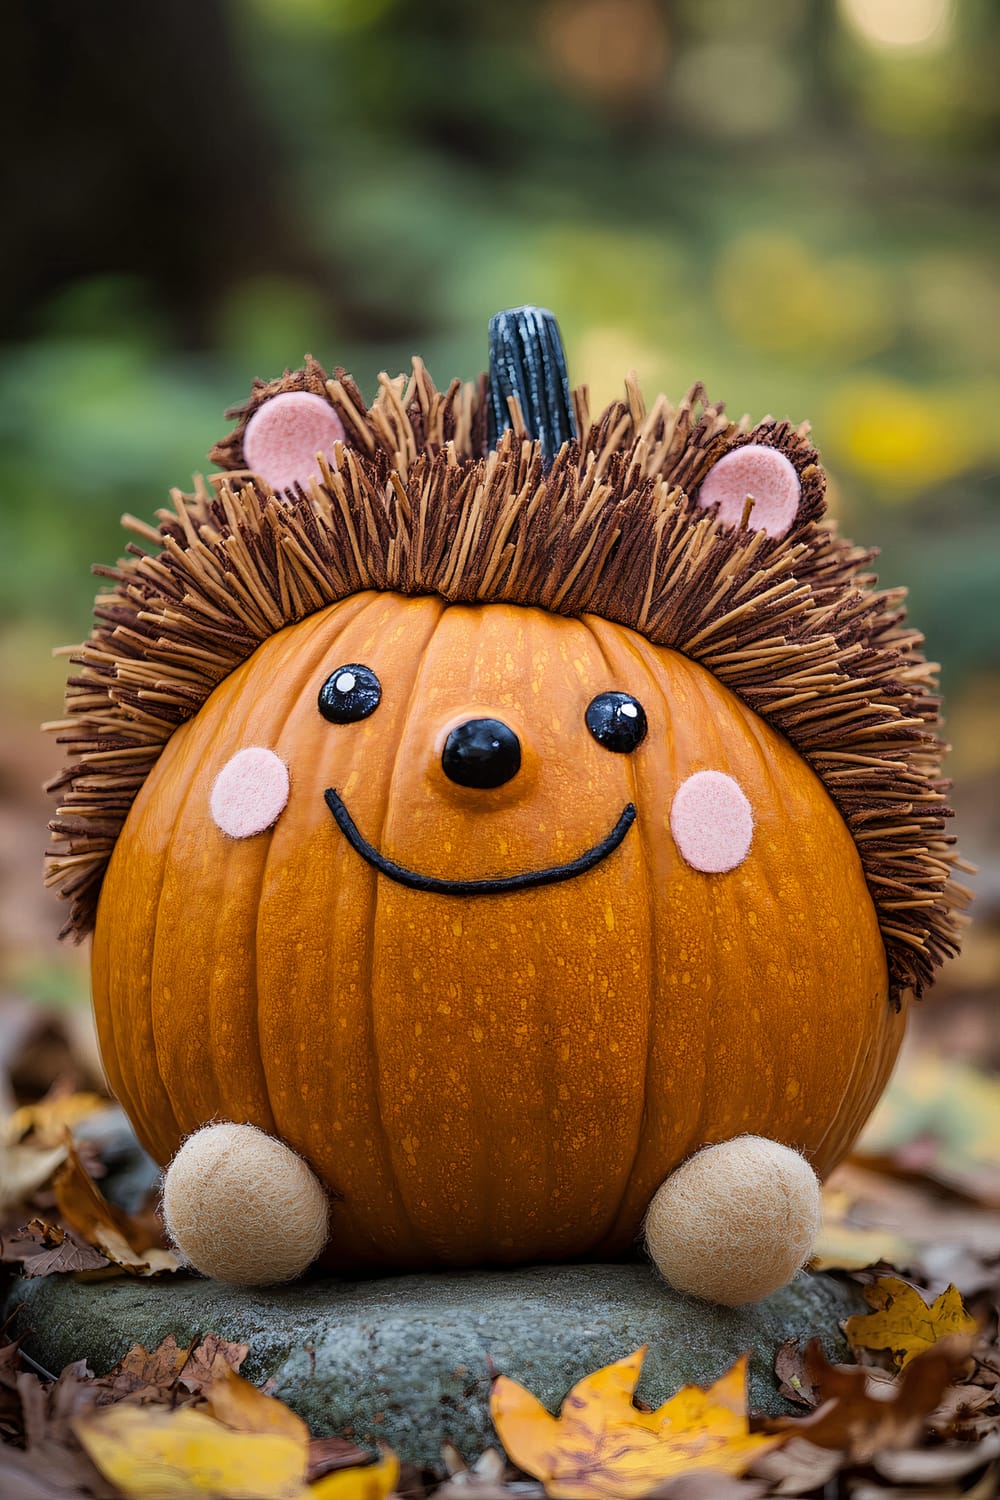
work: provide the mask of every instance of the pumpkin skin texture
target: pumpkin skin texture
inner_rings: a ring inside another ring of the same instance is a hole
[[[634,1241],[651,1197],[672,1170],[701,1147],[750,1132],[803,1151],[821,1177],[844,1156],[886,1083],[906,1019],[889,1005],[886,956],[854,841],[818,777],[792,747],[698,664],[594,615],[571,619],[516,605],[450,606],[439,598],[359,593],[277,633],[222,682],[195,717],[174,732],[133,805],[104,879],[94,939],[93,980],[99,1035],[110,1081],[154,1159],[166,1164],[186,1134],[215,1119],[254,1124],[297,1151],[334,1195],[327,1266],[356,1270],[509,1263],[619,1254]],[[671,801],[687,778],[706,769],[734,778],[749,801],[755,827],[747,857],[727,873],[703,874],[684,861],[670,830]],[[467,881],[565,865],[600,842],[632,802],[638,815],[619,847],[581,876],[528,890],[457,896],[412,889],[386,878],[349,845],[323,799],[335,787],[364,838],[391,861],[433,878]],[[219,771],[245,747],[270,749],[289,767],[289,800],[271,830],[234,840],[212,821],[209,796]],[[454,727],[478,717],[501,719],[521,741],[519,772],[491,790],[458,785],[442,770],[442,747]],[[331,724],[317,710],[318,689],[342,663],[366,664],[382,683],[379,708],[355,724]],[[648,716],[648,735],[630,755],[604,749],[586,729],[585,712],[598,693],[631,693]]]

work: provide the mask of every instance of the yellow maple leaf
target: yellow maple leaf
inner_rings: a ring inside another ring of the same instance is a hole
[[[280,1432],[251,1433],[229,1429],[202,1409],[121,1403],[89,1411],[72,1422],[73,1432],[96,1467],[131,1500],[183,1500],[190,1496],[230,1500],[302,1500],[310,1494],[306,1486],[307,1445]]]
[[[218,1380],[214,1381],[205,1393],[208,1413],[231,1430],[258,1434],[269,1433],[283,1436],[298,1444],[305,1454],[309,1441],[309,1430],[304,1421],[279,1400],[267,1395],[231,1368],[226,1368]]]
[[[916,1289],[900,1278],[887,1276],[864,1288],[864,1295],[874,1312],[849,1317],[844,1324],[844,1331],[852,1347],[874,1351],[890,1350],[898,1368],[903,1368],[915,1357],[947,1335],[971,1336],[977,1332],[977,1324],[965,1309],[960,1294],[952,1284],[928,1306]]]
[[[73,1432],[96,1468],[130,1500],[286,1500],[386,1500],[398,1480],[399,1462],[393,1451],[384,1448],[379,1463],[344,1469],[308,1484],[309,1431],[305,1423],[280,1401],[264,1394],[229,1368],[208,1389],[204,1406],[135,1405],[125,1402],[86,1411],[71,1422]]]
[[[665,1479],[701,1468],[731,1475],[742,1475],[755,1457],[775,1446],[775,1435],[749,1434],[746,1412],[746,1377],[748,1358],[744,1355],[710,1389],[686,1386],[654,1412],[641,1412],[632,1402],[647,1346],[637,1352],[582,1379],[565,1398],[558,1418],[553,1417],[529,1391],[502,1375],[493,1382],[491,1412],[500,1440],[514,1463],[543,1482],[548,1496],[576,1500],[635,1500]]]

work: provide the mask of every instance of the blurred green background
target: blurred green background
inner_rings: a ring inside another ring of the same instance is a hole
[[[176,0],[156,8],[115,0],[84,8],[19,0],[5,14],[5,215],[0,283],[0,669],[4,672],[5,728],[0,776],[0,966],[9,984],[54,998],[79,978],[72,958],[55,950],[59,905],[39,893],[45,804],[36,787],[59,757],[34,726],[59,712],[65,663],[49,661],[50,646],[85,634],[93,589],[88,563],[117,557],[121,512],[150,516],[173,484],[185,485],[257,374],[272,376],[310,351],[328,367],[345,364],[370,394],[380,368],[395,373],[420,351],[440,384],[483,368],[489,314],[528,300],[553,307],[563,326],[573,380],[589,382],[595,404],[617,396],[627,370],[676,399],[697,378],[736,415],[809,417],[832,479],[833,507],[849,535],[882,548],[882,581],[910,584],[913,616],[944,668],[963,843],[982,865],[982,912],[1000,908],[996,791],[1000,738],[1000,361],[1000,89],[1000,14],[994,0],[510,0],[492,5],[364,0]],[[993,982],[997,942],[982,938],[963,971],[971,988]]]

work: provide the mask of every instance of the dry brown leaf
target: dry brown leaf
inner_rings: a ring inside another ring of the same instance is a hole
[[[81,1492],[95,1500],[119,1500],[118,1492],[109,1487],[78,1448],[71,1435],[70,1420],[94,1403],[95,1394],[89,1370],[83,1360],[66,1367],[56,1382],[42,1382],[33,1373],[16,1368],[17,1356],[4,1354],[5,1399],[16,1394],[16,1411],[8,1410],[12,1419],[5,1437],[25,1447],[25,1466],[36,1487],[23,1486],[18,1466],[9,1446],[0,1447],[0,1494],[19,1500],[32,1495],[69,1497]]]
[[[805,1350],[801,1349],[797,1337],[786,1340],[779,1348],[775,1358],[775,1374],[779,1383],[779,1392],[790,1402],[812,1409],[820,1402],[815,1387],[814,1372],[810,1356],[814,1346],[809,1344]]]
[[[937,1486],[899,1487],[878,1482],[872,1483],[861,1480],[852,1484],[850,1492],[851,1500],[997,1500],[997,1472],[994,1470],[975,1483],[971,1489],[948,1486],[944,1488]]]
[[[817,1339],[810,1342],[817,1374],[816,1388],[824,1403],[808,1416],[773,1418],[765,1423],[767,1431],[793,1433],[820,1447],[843,1451],[854,1461],[866,1462],[883,1449],[911,1447],[921,1439],[928,1415],[935,1409],[953,1378],[966,1364],[970,1342],[959,1338],[945,1338],[915,1357],[897,1378],[889,1378],[882,1372],[859,1366],[837,1366],[828,1364]]]
[[[886,1276],[863,1288],[865,1299],[875,1311],[850,1317],[844,1323],[844,1332],[854,1350],[890,1351],[898,1368],[903,1368],[919,1354],[950,1334],[971,1337],[977,1332],[977,1323],[966,1311],[956,1288],[951,1284],[929,1307],[914,1287],[898,1277]]]
[[[1000,1430],[1000,1388],[968,1383],[949,1387],[938,1406],[928,1417],[928,1428],[939,1436],[946,1439],[976,1440],[985,1435]]]
[[[894,1483],[940,1483],[964,1478],[982,1468],[986,1468],[1000,1457],[1000,1432],[978,1444],[956,1443],[933,1449],[923,1448],[916,1450],[889,1451],[875,1456],[872,1464],[878,1472]]]
[[[77,1449],[54,1447],[28,1453],[4,1444],[0,1448],[0,1494],[12,1500],[120,1500],[120,1492],[106,1484],[84,1455]]]
[[[54,1186],[59,1212],[68,1225],[115,1264],[131,1275],[143,1277],[162,1275],[182,1269],[177,1257],[155,1238],[148,1221],[129,1214],[109,1203],[83,1166],[73,1144],[68,1142],[66,1161],[55,1176]]]
[[[35,1217],[15,1235],[4,1238],[0,1243],[0,1260],[12,1264],[20,1264],[22,1274],[29,1278],[58,1273],[96,1273],[109,1270],[110,1262],[94,1247],[79,1240],[69,1231]]]
[[[224,1377],[227,1369],[238,1372],[249,1351],[249,1344],[228,1342],[215,1333],[209,1333],[188,1350],[187,1357],[178,1378],[180,1384],[194,1394],[201,1394],[206,1388]]]
[[[819,1447],[803,1438],[793,1437],[786,1445],[755,1460],[752,1466],[751,1473],[766,1480],[770,1486],[768,1493],[773,1495],[794,1497],[820,1490],[843,1467],[844,1457],[842,1453]]]
[[[746,1411],[746,1357],[742,1358],[708,1390],[688,1385],[655,1411],[643,1412],[634,1405],[633,1396],[646,1350],[645,1346],[633,1354],[582,1379],[565,1399],[556,1419],[527,1390],[502,1375],[493,1382],[491,1414],[503,1446],[514,1463],[542,1481],[549,1496],[625,1500],[643,1496],[665,1479],[702,1468],[740,1476],[755,1456],[775,1446],[781,1435],[749,1434]]]
[[[27,1279],[56,1274],[100,1273],[108,1270],[110,1263],[106,1257],[94,1247],[78,1240],[68,1231],[62,1231],[60,1240],[49,1248],[41,1250],[37,1255],[25,1258],[22,1265],[22,1273]]]
[[[151,1352],[141,1345],[134,1346],[112,1370],[93,1381],[99,1391],[98,1403],[105,1405],[121,1400],[139,1402],[169,1400],[173,1405],[199,1398],[207,1387],[224,1378],[227,1369],[238,1369],[248,1351],[248,1345],[228,1343],[213,1333],[187,1348],[178,1345],[174,1335],[169,1335]]]
[[[308,1449],[308,1479],[313,1481],[327,1474],[346,1468],[369,1464],[373,1461],[371,1454],[348,1439],[334,1436],[320,1439],[311,1439]]]
[[[46,1390],[39,1378],[33,1372],[21,1370],[16,1377],[16,1390],[21,1403],[21,1414],[26,1446],[30,1448],[40,1446],[47,1435],[49,1424],[49,1408]]]
[[[125,1399],[144,1400],[162,1400],[175,1386],[188,1357],[188,1350],[178,1346],[175,1337],[171,1334],[151,1352],[141,1345],[135,1345],[111,1371],[95,1380],[95,1384],[99,1389],[98,1404],[105,1405]]]

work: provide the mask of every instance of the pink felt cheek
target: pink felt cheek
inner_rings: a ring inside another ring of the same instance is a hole
[[[777,539],[785,534],[795,518],[800,502],[801,491],[797,472],[787,457],[776,449],[751,443],[731,451],[715,464],[702,483],[697,498],[698,505],[705,507],[719,504],[719,520],[734,527],[740,524],[748,495],[755,499],[748,523],[750,530],[763,530]]]
[[[702,771],[687,777],[675,794],[671,808],[670,825],[674,840],[684,860],[695,869],[707,873],[722,873],[737,867],[748,854],[753,836],[753,819],[750,805],[740,786],[732,777],[718,771]]]
[[[273,490],[284,490],[298,484],[306,487],[310,479],[321,477],[316,455],[321,452],[332,462],[333,445],[345,436],[342,422],[329,403],[317,394],[306,392],[285,392],[264,403],[251,417],[244,432],[243,444],[246,467],[265,480]]]
[[[285,763],[272,751],[259,747],[250,747],[237,752],[220,771],[212,788],[210,799],[210,813],[222,832],[233,838],[247,838],[264,831],[274,824],[287,804],[289,793],[289,774]]]

